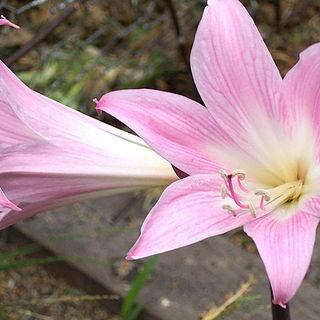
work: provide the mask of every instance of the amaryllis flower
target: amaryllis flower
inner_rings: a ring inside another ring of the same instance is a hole
[[[209,237],[243,226],[245,231],[254,241],[265,265],[274,294],[274,303],[282,305],[290,300],[300,285],[309,265],[315,240],[315,234],[320,214],[320,140],[320,42],[301,52],[300,60],[283,80],[253,21],[240,2],[236,0],[209,0],[197,31],[191,55],[191,66],[197,88],[207,108],[187,98],[170,93],[146,89],[117,91],[105,94],[96,107],[113,115],[128,125],[138,134],[160,155],[190,176],[171,184],[165,191],[144,222],[139,239],[128,254],[128,259],[136,259],[188,245]]]
[[[4,228],[18,221],[40,212],[69,204],[77,201],[154,186],[166,186],[177,178],[170,164],[155,153],[139,138],[89,117],[50,99],[32,90],[25,85],[0,61],[0,227]]]

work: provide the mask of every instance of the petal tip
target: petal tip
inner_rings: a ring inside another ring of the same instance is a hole
[[[19,28],[21,27],[13,23],[6,18],[4,17],[6,16],[2,15],[0,17],[0,25],[7,25],[17,29],[21,29]]]
[[[147,255],[140,254],[136,251],[139,251],[137,247],[137,242],[138,244],[139,239],[138,239],[134,246],[130,249],[128,253],[127,252],[126,260],[135,260],[143,258],[147,256]]]
[[[129,261],[134,260],[135,260],[135,257],[129,252],[125,258],[125,259]]]
[[[0,206],[6,208],[16,211],[22,211],[22,209],[18,207],[15,203],[8,201],[6,202],[4,202],[0,203]]]
[[[99,104],[100,104],[99,100],[96,98],[95,98],[92,100],[95,104],[96,102],[96,110],[98,115],[100,116],[102,113],[102,112],[101,108]]]

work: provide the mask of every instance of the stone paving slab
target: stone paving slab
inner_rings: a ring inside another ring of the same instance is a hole
[[[250,274],[254,275],[257,283],[252,288],[249,296],[258,296],[259,298],[228,313],[224,318],[228,320],[264,320],[271,319],[269,299],[269,288],[263,265],[258,255],[246,251],[233,243],[225,237],[215,237],[191,246],[160,255],[152,276],[142,291],[139,299],[152,314],[156,314],[165,320],[195,320],[212,305],[219,305],[224,302],[226,295],[236,292],[242,283],[248,280]],[[74,263],[75,267],[87,274],[106,287],[123,296],[127,293],[129,284],[144,260],[128,263],[123,259],[137,237],[139,227],[150,206],[150,198],[137,193],[116,196],[77,204],[51,212],[44,213],[17,225],[18,229],[31,238],[39,242],[60,256],[95,258],[101,262],[97,263],[87,262]],[[313,320],[319,319],[320,309],[320,291],[317,287],[319,280],[320,251],[318,246],[307,278],[291,304],[292,320],[304,319]],[[55,241],[47,241],[55,237]]]

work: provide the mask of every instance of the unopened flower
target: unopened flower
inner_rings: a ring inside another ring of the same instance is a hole
[[[253,21],[240,2],[236,0],[209,0],[196,34],[191,56],[191,65],[195,83],[207,108],[187,98],[170,93],[146,89],[117,91],[105,94],[96,107],[113,115],[128,125],[148,143],[153,149],[176,167],[191,176],[175,182],[167,188],[144,222],[139,239],[128,254],[129,259],[140,258],[188,245],[209,237],[220,234],[241,226],[255,242],[266,268],[274,294],[274,303],[283,305],[291,299],[302,282],[309,265],[315,240],[315,234],[320,214],[320,142],[320,43],[315,44],[301,53],[299,62],[282,78]]]

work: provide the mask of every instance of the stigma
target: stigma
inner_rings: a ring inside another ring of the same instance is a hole
[[[228,200],[228,203],[223,204],[222,208],[229,211],[234,216],[240,216],[244,214],[251,214],[254,218],[259,217],[273,211],[277,208],[283,205],[296,201],[302,193],[303,187],[303,182],[300,180],[284,183],[275,187],[266,189],[258,189],[250,190],[245,187],[242,182],[246,179],[246,171],[239,169],[235,170],[228,174],[221,168],[220,173],[223,180],[223,183],[221,187],[221,196],[223,199],[231,199],[232,201]]]

